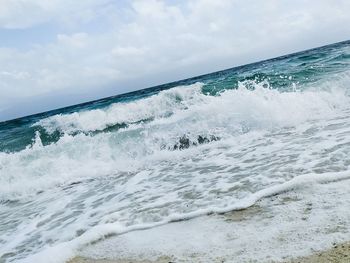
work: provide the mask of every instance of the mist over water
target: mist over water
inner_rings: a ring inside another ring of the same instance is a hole
[[[336,178],[349,170],[350,133],[350,41],[337,44],[232,69],[145,90],[11,121],[0,123],[0,258],[9,262],[28,260],[34,255],[44,255],[47,250],[66,244],[82,245],[110,232],[115,233],[166,223],[176,219],[187,218],[208,213],[246,207],[253,204],[257,194],[302,176]]]

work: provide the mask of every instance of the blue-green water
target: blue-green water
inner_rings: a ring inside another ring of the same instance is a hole
[[[172,83],[22,118],[0,123],[0,260],[12,262],[42,253],[64,242],[75,240],[89,230],[107,223],[117,223],[125,227],[162,222],[173,215],[193,213],[207,209],[227,207],[236,205],[258,191],[289,180],[303,174],[347,171],[350,164],[348,157],[350,150],[350,116],[350,42],[348,41]]]
[[[333,77],[337,78],[337,74],[348,71],[350,62],[349,41],[336,44],[264,61],[209,74],[137,91],[103,99],[60,109],[14,120],[0,123],[0,151],[9,152],[21,150],[30,145],[35,136],[35,132],[40,132],[40,136],[44,145],[57,141],[64,133],[58,128],[56,132],[48,134],[44,128],[34,124],[43,119],[57,115],[62,115],[98,109],[106,109],[111,105],[117,103],[123,103],[143,99],[174,87],[191,85],[199,82],[203,84],[202,88],[202,93],[208,95],[215,96],[226,90],[233,89],[237,89],[240,83],[245,83],[248,89],[254,89],[255,83],[267,82],[266,87],[278,90],[284,92],[289,92],[295,89],[302,90],[320,82],[326,78]],[[115,124],[106,125],[106,132],[111,127]],[[123,129],[124,123],[117,123],[116,130],[120,124]]]

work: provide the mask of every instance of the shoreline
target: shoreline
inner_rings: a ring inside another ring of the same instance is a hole
[[[347,208],[349,192],[350,180],[346,180],[324,184],[320,184],[264,198],[249,208],[220,214],[215,214],[184,221],[176,222],[157,227],[110,237],[85,247],[78,251],[75,257],[65,263],[126,263],[213,262],[253,262],[286,263],[350,262],[350,242],[349,237],[350,227],[348,220],[350,213]]]
[[[350,261],[350,241],[344,243],[338,244],[334,244],[332,248],[325,250],[319,251],[307,256],[288,259],[285,261],[271,261],[271,263],[346,263]],[[172,262],[173,263],[178,262],[175,260],[171,257],[163,256],[155,260],[149,260],[141,259],[143,260],[127,259],[115,259],[111,260],[107,259],[98,259],[86,258],[78,256],[66,262],[69,263],[168,263]],[[230,262],[231,259],[220,258],[217,262]],[[187,262],[182,260],[179,262]],[[187,260],[191,261],[193,260],[189,259]]]
[[[327,250],[316,252],[315,253],[308,256],[296,258],[297,259],[292,259],[288,261],[285,262],[288,263],[346,263],[350,262],[350,242],[346,242],[344,243],[338,244],[334,244],[333,247]]]

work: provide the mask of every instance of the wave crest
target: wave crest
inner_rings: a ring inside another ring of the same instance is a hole
[[[201,96],[202,83],[198,83],[188,86],[181,86],[160,92],[156,95],[135,101],[124,103],[115,103],[104,109],[97,109],[88,111],[76,112],[70,114],[60,115],[56,115],[39,121],[33,126],[43,126],[50,134],[58,130],[65,133],[72,134],[80,132],[89,132],[104,131],[119,126],[124,127],[130,124],[152,120],[156,118],[168,117],[178,110],[183,110],[197,103]]]

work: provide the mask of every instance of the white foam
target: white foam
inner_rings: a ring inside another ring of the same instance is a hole
[[[176,87],[169,90],[162,91],[158,94],[150,97],[139,100],[123,103],[116,103],[109,106],[105,109],[98,109],[67,114],[60,114],[41,120],[34,124],[34,126],[43,126],[48,131],[52,133],[56,130],[59,130],[67,133],[71,133],[79,131],[87,132],[92,131],[102,130],[110,126],[117,124],[129,124],[140,121],[155,118],[166,117],[178,110],[186,109],[189,106],[199,102],[203,96],[201,93],[201,88],[203,84],[197,83],[186,87],[182,86]]]
[[[309,174],[296,177],[285,183],[268,188],[257,192],[236,204],[222,208],[213,207],[199,210],[185,214],[175,214],[170,216],[159,222],[148,224],[144,224],[128,226],[126,227],[119,224],[105,224],[94,227],[79,237],[67,242],[48,248],[41,252],[20,261],[24,263],[28,262],[42,262],[59,263],[64,262],[75,256],[77,250],[85,245],[103,238],[110,235],[121,235],[133,231],[149,229],[167,224],[171,222],[186,220],[214,213],[221,213],[248,208],[263,198],[302,187],[309,187],[313,184],[318,183],[332,182],[341,180],[350,179],[350,171],[345,172],[321,174]],[[113,251],[108,252],[113,253]]]
[[[276,125],[295,125],[309,119],[334,113],[335,108],[343,107],[349,100],[343,90],[335,89],[328,91],[281,92],[265,87],[269,83],[241,82],[238,89],[224,91],[217,96],[207,96],[201,93],[202,83],[197,83],[186,87],[182,86],[163,91],[148,98],[130,102],[113,104],[105,109],[99,109],[72,113],[63,115],[59,114],[40,121],[33,125],[42,126],[50,133],[59,130],[66,133],[98,131],[117,124],[132,124],[143,120],[152,119],[176,122],[185,118],[207,119],[211,120],[215,114],[219,123],[228,120],[233,121],[235,125],[241,125],[244,121],[247,125],[269,127]],[[255,91],[248,90],[246,86],[255,86]]]
[[[112,237],[82,248],[77,254],[84,257],[100,259],[117,259],[133,261],[154,260],[162,256],[169,256],[169,261],[182,262],[272,262],[284,262],[291,258],[309,255],[321,250],[329,249],[336,243],[340,243],[349,240],[350,228],[348,221],[350,214],[348,206],[350,180],[321,185],[305,186],[297,191],[282,194],[262,200],[257,205],[250,209],[218,216],[202,217],[191,220],[174,223],[142,231],[130,232],[126,234]]]
[[[161,148],[172,148],[178,141],[181,136],[186,135],[194,142],[198,135],[210,136],[214,135],[222,139],[229,139],[247,131],[258,130],[264,131],[274,129],[297,126],[308,120],[327,119],[338,116],[349,103],[349,99],[341,90],[325,91],[313,91],[282,93],[278,91],[264,88],[262,83],[257,83],[254,91],[247,90],[243,85],[237,90],[228,90],[217,96],[206,96],[200,92],[201,84],[197,84],[187,87],[180,87],[161,92],[157,95],[139,101],[112,105],[109,109],[53,116],[37,123],[51,129],[59,129],[69,133],[75,131],[87,131],[102,129],[111,124],[123,122],[130,123],[149,117],[155,117],[155,121],[145,124],[137,124],[113,134],[108,133],[93,137],[83,135],[71,136],[67,134],[56,143],[43,147],[38,134],[33,146],[17,153],[0,153],[0,166],[4,175],[0,179],[0,190],[2,199],[11,199],[32,194],[62,184],[105,175],[118,172],[134,172],[141,168],[150,161],[147,156],[165,155]],[[172,115],[168,116],[171,109]]]

